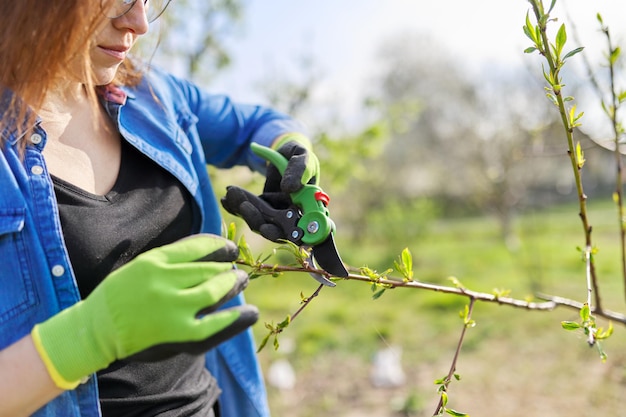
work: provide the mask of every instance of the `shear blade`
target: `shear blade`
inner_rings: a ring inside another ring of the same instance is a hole
[[[337,285],[335,283],[324,276],[320,274],[312,272],[308,273],[317,281],[325,286],[334,287]]]
[[[330,234],[324,242],[313,247],[311,252],[317,264],[324,270],[334,276],[341,277],[348,277],[348,272],[341,259],[338,252],[334,241],[333,234]]]

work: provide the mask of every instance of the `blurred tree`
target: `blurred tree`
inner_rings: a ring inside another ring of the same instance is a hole
[[[305,53],[298,57],[292,59],[296,74],[288,73],[286,67],[274,68],[257,82],[257,86],[262,95],[266,97],[268,103],[273,107],[303,121],[312,117],[314,102],[313,96],[323,75],[321,70],[317,67],[312,56]]]
[[[157,63],[167,65],[168,69],[205,85],[209,83],[216,72],[228,66],[230,62],[230,58],[226,45],[227,40],[233,36],[242,23],[245,6],[245,0],[176,0],[171,4],[163,15],[154,23],[150,33],[141,42],[138,46],[142,56],[149,57]]]
[[[494,68],[486,69],[479,83],[466,72],[465,63],[446,53],[445,48],[429,37],[405,34],[382,45],[379,60],[381,64],[378,105],[387,115],[391,128],[391,138],[384,152],[385,165],[380,174],[386,178],[387,191],[401,200],[429,197],[435,199],[445,214],[463,214],[482,212],[494,214],[500,223],[503,238],[512,242],[512,220],[517,207],[537,203],[528,195],[531,190],[547,188],[555,189],[555,178],[570,178],[570,173],[555,116],[548,101],[538,103],[535,97],[542,84],[520,70],[505,71]],[[546,163],[548,157],[561,158],[560,163]]]

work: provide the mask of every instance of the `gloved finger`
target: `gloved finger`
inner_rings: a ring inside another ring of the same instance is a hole
[[[236,186],[228,186],[226,189],[226,195],[220,199],[221,203],[225,210],[234,215],[239,215],[239,207],[243,201],[247,201],[246,195],[246,191]]]
[[[264,188],[264,193],[281,191],[289,193],[297,191],[301,188],[303,183],[308,181],[307,177],[305,182],[303,179],[307,166],[307,158],[308,152],[306,148],[294,141],[289,141],[280,146],[277,150],[288,162],[285,172],[281,175],[277,168],[270,163],[266,172],[266,180]]]
[[[281,191],[288,193],[293,193],[301,189],[304,183],[306,183],[310,180],[310,176],[306,179],[305,174],[307,165],[308,155],[306,154],[293,155],[289,160],[284,172],[280,185]]]
[[[282,228],[273,223],[253,206],[251,202],[242,203],[240,212],[242,217],[253,231],[261,234],[265,238],[271,241],[277,242],[282,239],[286,239],[286,235]]]
[[[298,191],[304,183],[307,183],[313,173],[306,173],[309,155],[309,153],[305,147],[294,141],[290,141],[281,146],[277,151],[289,161],[281,178],[280,187],[281,191],[291,193]]]
[[[250,201],[246,201],[240,205],[239,211],[241,216],[251,229],[258,232],[262,226],[268,222],[268,221],[254,204]]]
[[[227,239],[227,242],[222,248],[218,249],[203,257],[197,260],[199,262],[223,262],[227,263],[236,261],[239,257],[239,250],[238,246],[233,242]]]
[[[136,260],[143,259],[154,261],[161,261],[162,263],[171,264],[189,262],[204,258],[218,251],[229,253],[237,249],[236,245],[231,241],[220,236],[209,234],[198,234],[178,240],[174,243],[155,248],[138,256]],[[224,256],[222,254],[215,256]]]
[[[271,217],[276,210],[286,208],[290,205],[291,201],[288,195],[281,193],[264,194],[260,197],[238,187],[232,186],[227,188],[226,196],[222,199],[222,203],[227,211],[244,219],[250,228],[256,232],[260,233],[262,228],[267,224],[271,224]],[[272,229],[280,229],[273,225]],[[268,212],[268,216],[263,214]]]
[[[287,208],[293,205],[293,203],[289,194],[280,191],[278,192],[274,192],[264,193],[259,197],[275,209],[282,210]]]
[[[222,305],[233,298],[247,287],[249,280],[249,275],[243,270],[233,268],[228,271],[215,276],[211,279],[199,285],[184,292],[184,297],[190,305],[198,307],[196,316],[200,317],[215,311]]]
[[[188,352],[194,353],[193,349],[198,349],[203,352],[217,345],[243,331],[258,321],[259,312],[257,307],[252,305],[241,305],[222,310],[205,316],[198,320],[199,322],[198,326],[203,329],[208,337],[201,341],[198,345],[189,347]],[[216,331],[217,328],[221,328],[221,330]]]
[[[237,216],[241,216],[241,205],[246,202],[251,202],[253,206],[261,208],[264,203],[259,197],[251,193],[246,190],[236,186],[228,186],[226,194],[221,200],[223,207],[230,213]]]
[[[263,190],[263,193],[279,192],[281,190],[280,185],[282,180],[282,176],[278,170],[273,164],[269,164],[266,171],[266,178]]]
[[[159,268],[160,270],[166,272],[167,276],[161,275],[161,279],[154,280],[156,284],[153,292],[151,287],[146,288],[146,293],[153,296],[164,294],[169,298],[168,291],[172,289],[181,291],[188,290],[213,282],[213,277],[220,274],[228,273],[234,269],[233,262],[202,262],[193,261],[191,262],[166,265]],[[187,303],[178,297],[176,301]],[[226,281],[226,286],[230,283]],[[221,286],[215,288],[219,290]]]
[[[216,330],[213,326],[213,322],[209,323],[209,330],[201,340],[185,342],[159,344],[129,357],[126,360],[140,362],[150,362],[164,360],[177,354],[184,353],[195,355],[199,355],[204,353],[245,330],[252,325],[258,320],[259,313],[257,307],[252,305],[242,305],[211,314],[203,319],[224,314],[231,317],[226,326],[222,325],[220,330]]]
[[[261,226],[258,231],[264,238],[277,243],[281,240],[285,240],[288,238],[285,234],[282,229],[270,223],[266,223]]]

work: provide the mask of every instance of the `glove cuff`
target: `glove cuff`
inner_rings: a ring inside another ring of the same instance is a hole
[[[312,146],[310,141],[308,137],[301,133],[294,132],[292,133],[287,133],[280,136],[272,143],[271,148],[277,151],[280,147],[289,142],[296,142],[303,146],[303,147],[309,151],[312,151]]]
[[[107,366],[115,359],[114,352],[107,348],[102,336],[99,332],[106,332],[108,326],[104,322],[96,331],[89,319],[90,313],[86,308],[83,300],[71,307],[62,311],[44,322],[35,326],[31,332],[34,345],[40,356],[51,378],[58,387],[66,390],[73,389],[82,382],[85,382],[90,374]]]
[[[39,331],[40,329],[39,325],[36,325],[31,332],[31,336],[33,341],[34,346],[38,353],[52,380],[57,387],[64,390],[71,390],[76,388],[80,384],[82,380],[69,381],[60,374],[44,347]]]

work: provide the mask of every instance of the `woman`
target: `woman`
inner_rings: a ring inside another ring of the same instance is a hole
[[[0,0],[0,98],[0,260],[0,416],[268,416],[265,393],[248,327],[258,319],[255,307],[245,305],[240,292],[247,284],[247,275],[231,266],[238,254],[234,244],[220,237],[221,221],[205,164],[228,167],[239,164],[263,171],[265,164],[248,150],[251,141],[273,147],[290,158],[288,169],[304,184],[317,174],[317,161],[297,122],[270,109],[232,103],[227,97],[208,94],[195,86],[151,67],[139,72],[127,57],[136,40],[148,31],[150,16],[158,16],[170,1],[134,0],[49,0],[43,8],[39,0]],[[269,183],[265,191],[282,191]]]

